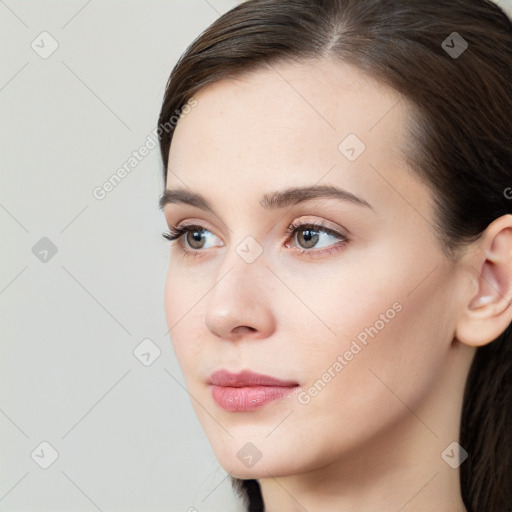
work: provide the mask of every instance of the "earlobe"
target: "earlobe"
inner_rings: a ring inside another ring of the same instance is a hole
[[[478,291],[469,296],[457,324],[455,338],[461,342],[474,347],[482,346],[495,340],[508,326],[512,320],[512,215],[508,214],[495,220],[487,227],[482,236],[475,244],[474,263],[470,267],[471,274],[470,279],[474,281]]]

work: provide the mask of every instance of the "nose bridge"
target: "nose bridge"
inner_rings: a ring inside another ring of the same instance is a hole
[[[237,231],[232,225],[231,232],[231,239],[224,256],[222,263],[218,268],[217,279],[221,279],[225,275],[231,279],[235,278],[243,282],[251,281],[254,279],[260,280],[268,269],[265,268],[266,260],[263,244],[258,241],[255,237],[249,234],[239,236],[241,231]]]
[[[257,297],[251,297],[255,295],[262,297],[262,285],[264,281],[264,275],[268,271],[263,253],[263,249],[261,245],[253,239],[249,240],[247,236],[237,245],[229,248],[225,255],[223,262],[218,268],[216,275],[216,283],[212,291],[212,295],[217,300],[231,300],[257,302]]]

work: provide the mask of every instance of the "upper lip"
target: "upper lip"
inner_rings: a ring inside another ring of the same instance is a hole
[[[232,373],[226,370],[219,370],[212,373],[209,379],[209,384],[228,387],[264,386],[285,387],[291,387],[299,384],[295,382],[282,380],[266,375],[253,372],[249,370],[244,370],[238,373]]]

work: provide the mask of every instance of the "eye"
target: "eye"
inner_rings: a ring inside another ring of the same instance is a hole
[[[183,224],[177,227],[171,227],[167,233],[163,233],[162,236],[166,239],[172,241],[179,239],[183,237],[186,242],[186,245],[192,249],[192,251],[184,247],[184,252],[193,252],[210,247],[204,243],[208,237],[206,234],[214,235],[208,230],[201,226],[193,224]]]
[[[286,232],[288,239],[297,240],[299,244],[298,250],[301,256],[305,254],[319,254],[330,253],[337,250],[349,241],[346,235],[328,227],[321,223],[292,223],[288,228]],[[222,246],[222,244],[213,244],[209,246],[204,242],[208,240],[208,234],[218,239],[212,232],[201,226],[196,224],[183,224],[177,227],[172,226],[167,233],[162,233],[162,236],[169,241],[177,240],[183,238],[182,247],[185,254],[192,254],[199,257],[203,249],[216,246]],[[324,244],[318,245],[324,238]],[[340,242],[334,246],[333,242]]]
[[[339,249],[341,244],[333,246],[333,242],[340,241],[342,246],[349,241],[346,235],[331,228],[327,227],[322,223],[300,223],[296,224],[292,223],[287,230],[287,233],[293,241],[297,241],[299,245],[299,249],[302,248],[301,255],[305,253],[329,253]],[[317,245],[324,239],[324,244]],[[328,249],[318,250],[328,246]],[[311,251],[313,248],[316,250]]]

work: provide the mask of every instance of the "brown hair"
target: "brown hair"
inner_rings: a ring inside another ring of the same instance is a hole
[[[512,211],[512,203],[505,192],[512,184],[512,22],[498,6],[488,0],[248,0],[221,16],[188,47],[173,69],[167,84],[159,121],[161,127],[200,89],[210,83],[283,61],[329,57],[352,65],[402,94],[412,106],[407,162],[432,190],[436,208],[436,225],[440,244],[448,257],[455,258],[458,248],[477,239],[493,220]],[[512,505],[512,323],[498,338],[488,345],[478,348],[466,382],[460,432],[460,443],[470,456],[460,467],[462,497],[468,512],[511,512]],[[258,480],[233,480],[234,489],[245,499],[248,511],[264,511]],[[160,143],[165,184],[172,130],[162,132]],[[455,45],[453,37],[468,44],[467,49],[460,54],[449,52]]]

